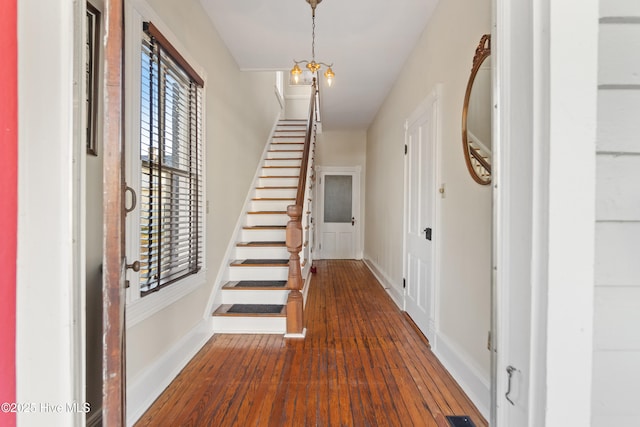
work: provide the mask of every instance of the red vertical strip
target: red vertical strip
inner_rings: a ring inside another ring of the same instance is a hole
[[[15,372],[16,336],[16,257],[17,235],[17,150],[18,146],[17,93],[17,0],[3,0],[0,12],[0,52],[2,52],[2,65],[0,69],[0,92],[3,98],[0,107],[0,227],[1,232],[0,243],[0,406],[0,426],[16,426],[15,414],[7,410],[6,403],[16,402],[16,376]]]

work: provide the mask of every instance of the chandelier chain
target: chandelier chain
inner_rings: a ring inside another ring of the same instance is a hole
[[[312,18],[312,60],[315,61],[315,13],[313,13]]]

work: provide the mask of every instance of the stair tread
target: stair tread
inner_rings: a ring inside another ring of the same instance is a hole
[[[286,246],[286,242],[284,241],[253,241],[249,242],[239,242],[235,245],[237,246],[242,247],[279,247]]]
[[[285,214],[288,212],[284,211],[248,211],[247,214],[254,215],[266,215],[281,214]]]
[[[300,169],[301,166],[280,165],[265,165],[261,167],[263,168],[272,169],[272,168],[277,169]]]
[[[231,281],[226,283],[223,287],[223,289],[242,290],[279,290],[286,289],[287,281],[285,280],[243,280],[239,281]]]
[[[259,186],[261,187],[256,187],[256,189],[264,190],[275,189],[297,189],[297,186]]]
[[[283,267],[288,265],[290,259],[247,259],[243,260],[235,260],[230,263],[231,266],[240,267]]]
[[[300,157],[292,157],[288,158],[267,158],[264,160],[271,161],[287,161],[302,160],[302,158]]]
[[[293,197],[255,197],[251,200],[258,202],[282,202],[288,200],[294,200],[297,198]]]
[[[248,230],[267,230],[271,229],[282,230],[286,230],[286,225],[255,225],[253,226],[244,226],[243,229]]]
[[[235,316],[258,317],[282,317],[286,315],[286,305],[264,304],[223,304],[216,309],[213,313],[213,316]]]

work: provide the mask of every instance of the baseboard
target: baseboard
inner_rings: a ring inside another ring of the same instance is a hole
[[[127,394],[127,425],[132,426],[144,413],[209,339],[213,335],[210,323],[204,318],[200,323],[195,326],[191,331],[180,340],[168,351],[143,371],[128,381]]]
[[[89,427],[98,427],[102,426],[102,408],[98,408],[97,410],[93,410],[91,414],[86,420],[86,426]]]
[[[475,405],[487,421],[490,417],[490,405],[491,397],[490,380],[489,376],[482,373],[480,368],[477,367],[463,351],[441,332],[436,332],[434,342],[431,342],[433,352]]]
[[[404,297],[402,291],[393,285],[386,275],[384,274],[376,263],[370,259],[363,257],[363,260],[365,264],[376,278],[383,288],[384,288],[395,303],[401,310],[404,310]]]

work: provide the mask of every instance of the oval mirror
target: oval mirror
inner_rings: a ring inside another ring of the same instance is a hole
[[[462,122],[462,136],[465,161],[470,174],[475,181],[485,186],[491,182],[491,116],[492,112],[491,103],[492,90],[491,85],[490,34],[482,35],[482,37],[474,55],[472,71],[467,85],[463,107]]]

